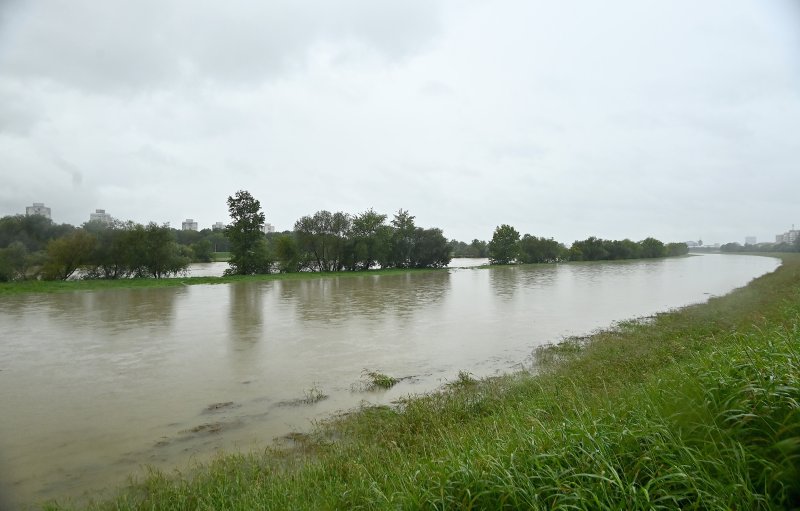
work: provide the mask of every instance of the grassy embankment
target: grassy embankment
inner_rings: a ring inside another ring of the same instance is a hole
[[[539,351],[539,375],[524,373],[477,382],[462,377],[446,392],[404,402],[398,409],[374,408],[330,421],[291,451],[226,456],[180,479],[156,473],[111,501],[97,504],[96,509],[671,509],[783,509],[799,505],[800,496],[800,256],[785,255],[783,267],[728,295],[645,321],[620,324],[617,328]]]

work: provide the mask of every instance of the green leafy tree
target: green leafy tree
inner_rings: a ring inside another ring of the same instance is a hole
[[[519,261],[523,263],[552,263],[560,261],[566,257],[566,248],[561,244],[551,238],[538,237],[525,234],[519,242]]]
[[[133,230],[132,238],[136,252],[129,253],[133,260],[132,266],[136,268],[135,273],[137,277],[148,277],[161,278],[179,274],[186,271],[189,264],[189,259],[181,253],[180,247],[175,240],[173,233],[167,224],[161,225],[151,222],[145,227],[138,224]]]
[[[229,267],[225,273],[243,275],[270,273],[272,263],[264,235],[261,229],[265,222],[265,216],[261,209],[260,203],[248,191],[240,190],[226,200],[232,221],[227,227],[225,232],[230,244],[231,257],[229,263]]]
[[[520,233],[510,225],[504,224],[495,229],[492,239],[488,244],[488,255],[490,260],[490,264],[508,264],[515,261],[519,253],[519,247]]]
[[[347,241],[347,237],[351,222],[349,215],[341,212],[333,213],[324,210],[316,212],[313,216],[304,216],[295,223],[295,230],[299,247],[307,254],[308,266],[317,271],[337,271],[342,269],[345,264]]]
[[[194,261],[203,262],[212,262],[212,244],[209,240],[204,238],[197,241],[191,244],[190,247],[192,251]]]
[[[135,244],[136,233],[133,232],[138,225],[130,221],[124,223],[116,220],[109,225],[98,222],[88,222],[82,227],[96,238],[97,242],[90,256],[86,274],[86,278],[97,278],[114,279],[130,277],[133,273],[137,251],[144,250]]]
[[[577,261],[588,261],[605,260],[609,258],[609,253],[606,247],[606,242],[599,238],[593,236],[583,240],[574,242],[570,250],[570,260]]]
[[[682,242],[675,243],[668,243],[665,248],[667,255],[672,257],[686,255],[689,253],[689,248],[687,244]]]
[[[488,257],[488,245],[486,241],[475,239],[474,238],[470,244],[471,253],[470,253],[469,257],[473,257],[480,258]]]
[[[46,261],[43,271],[43,278],[51,280],[66,280],[72,276],[76,270],[89,261],[98,240],[84,229],[78,229],[62,237],[50,241],[47,246],[46,253]]]
[[[406,268],[411,265],[411,261],[416,227],[414,221],[415,217],[409,214],[407,210],[400,209],[391,222],[393,229],[391,241],[391,265],[400,268]]]
[[[666,249],[663,242],[651,237],[649,237],[639,242],[641,249],[641,258],[653,258],[664,257],[666,254]]]
[[[19,241],[14,241],[5,248],[0,249],[0,281],[7,282],[18,280],[24,280],[27,276],[30,261],[29,252],[23,243]]]
[[[623,240],[618,240],[608,241],[604,240],[604,247],[607,253],[607,258],[611,260],[632,259],[640,258],[641,246],[627,238]]]
[[[387,227],[385,223],[387,216],[376,212],[371,209],[353,217],[350,228],[351,263],[351,270],[367,270],[382,260],[385,260],[390,247],[389,243]]]
[[[289,234],[281,234],[275,238],[275,254],[280,271],[286,273],[300,271],[304,266],[304,260],[296,240],[294,236]]]
[[[447,266],[451,259],[451,248],[441,229],[435,228],[425,229],[417,227],[415,231],[412,251],[411,253],[410,266],[418,268],[441,268]]]
[[[50,240],[62,237],[75,228],[68,224],[54,224],[51,219],[38,215],[16,215],[14,216],[7,216],[0,219],[0,248],[4,248],[17,241],[23,244],[28,252],[32,253],[44,250]]]

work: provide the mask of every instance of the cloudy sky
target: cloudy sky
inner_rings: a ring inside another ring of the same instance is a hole
[[[702,238],[706,242],[742,241],[747,234],[768,242],[800,220],[800,4],[794,0],[616,1],[339,0],[231,1],[195,0],[0,0],[0,215],[18,214],[34,201],[51,206],[55,221],[81,225],[97,207],[118,218],[173,224],[191,216],[203,227],[228,219],[225,198],[241,188],[252,192],[277,230],[291,229],[296,219],[321,209],[356,213],[370,208],[389,214],[403,207],[417,217],[417,225],[441,227],[449,239],[489,239],[495,226],[505,222],[524,232],[569,242],[590,236],[677,241]]]

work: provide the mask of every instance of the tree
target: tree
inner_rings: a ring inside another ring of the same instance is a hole
[[[63,237],[52,240],[48,243],[46,251],[46,261],[43,273],[44,279],[59,280],[67,280],[82,265],[88,262],[98,239],[83,229],[78,229]]]
[[[488,244],[488,253],[491,264],[508,264],[516,260],[519,253],[519,247],[520,233],[510,225],[504,224],[495,229],[492,239]]]
[[[349,236],[351,244],[350,248],[352,261],[352,270],[367,270],[380,261],[385,259],[390,246],[386,237],[386,215],[377,213],[371,209],[362,213],[355,215],[352,219]]]
[[[469,257],[475,257],[482,258],[488,256],[488,245],[486,241],[479,240],[474,238],[470,244],[471,252]]]
[[[666,254],[666,249],[663,242],[651,237],[649,237],[639,242],[641,249],[641,258],[653,258],[664,257]]]
[[[410,262],[410,266],[418,268],[442,268],[446,266],[450,263],[451,257],[450,245],[448,243],[441,230],[437,228],[425,229],[419,227],[415,229],[414,239]]]
[[[560,261],[566,257],[566,248],[560,243],[550,238],[538,237],[525,234],[519,242],[519,261],[525,263],[552,263]]]
[[[294,236],[287,234],[281,234],[274,240],[275,244],[275,254],[279,267],[279,271],[287,273],[300,271],[304,266],[304,261]]]
[[[250,275],[254,274],[269,273],[271,269],[271,262],[263,233],[261,229],[265,222],[265,216],[261,209],[260,203],[248,191],[240,190],[233,195],[228,197],[227,202],[232,222],[226,228],[226,234],[230,244],[231,256],[226,274]]]
[[[410,267],[415,233],[416,228],[414,222],[415,217],[409,214],[407,210],[400,209],[391,222],[393,229],[391,244],[391,264],[396,267],[401,268],[405,268]]]
[[[147,226],[136,225],[131,232],[132,247],[136,250],[130,254],[133,262],[131,266],[135,268],[134,276],[160,278],[179,274],[185,271],[189,263],[189,259],[181,254],[180,247],[176,242],[172,231],[167,224],[161,226],[151,221]]]
[[[668,256],[678,256],[687,255],[689,252],[689,248],[687,244],[682,242],[675,243],[668,243],[665,248]]]
[[[97,242],[89,258],[86,277],[111,279],[124,278],[132,276],[137,255],[137,250],[144,249],[135,245],[135,239],[137,235],[134,231],[137,225],[130,221],[124,223],[116,220],[109,225],[99,222],[88,222],[82,227],[96,238]]]
[[[8,282],[16,280],[25,280],[30,263],[30,259],[28,251],[23,243],[19,241],[14,241],[5,248],[0,248],[0,281]]]
[[[212,262],[212,242],[205,238],[197,241],[191,244],[190,247],[192,251],[193,257],[194,260],[200,262]]]
[[[606,247],[608,242],[593,236],[583,240],[574,242],[570,250],[570,260],[577,261],[589,261],[604,260],[609,258],[609,253]]]
[[[299,247],[306,252],[311,267],[317,271],[338,271],[344,267],[345,252],[348,233],[350,229],[351,221],[349,215],[341,212],[333,213],[324,210],[316,212],[313,216],[304,216],[295,223],[295,230]]]

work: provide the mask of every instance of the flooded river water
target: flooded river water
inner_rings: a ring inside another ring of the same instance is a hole
[[[721,295],[778,266],[777,259],[751,256],[707,255],[649,261],[444,270],[440,272],[191,286],[176,288],[115,290],[7,297],[0,301],[0,493],[12,505],[80,495],[125,483],[126,477],[148,465],[169,470],[211,458],[218,450],[254,450],[289,432],[307,430],[313,420],[366,403],[386,403],[406,394],[430,391],[455,378],[460,369],[480,377],[509,371],[526,363],[535,346],[609,326],[615,321],[647,315]],[[366,368],[406,379],[388,392],[367,392],[358,385]],[[303,400],[318,391],[330,397],[311,405]]]

